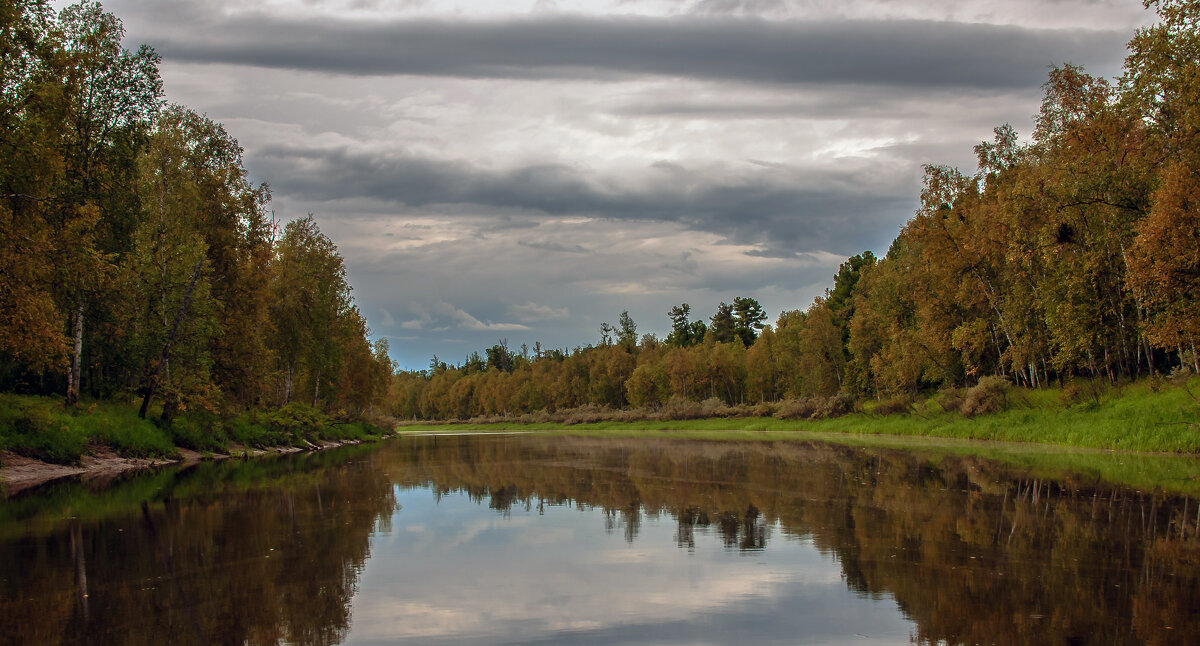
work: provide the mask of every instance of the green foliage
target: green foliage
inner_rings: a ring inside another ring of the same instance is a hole
[[[111,402],[96,402],[77,409],[68,409],[50,398],[6,395],[0,397],[0,448],[8,448],[18,453],[55,463],[77,464],[92,444],[107,446],[126,457],[171,457],[177,453],[169,433],[152,422],[138,418],[136,408],[128,404]]]
[[[177,452],[170,433],[152,421],[140,419],[134,406],[122,403],[99,402],[78,410],[71,420],[71,425],[92,441],[110,447],[121,455],[129,457],[162,458],[174,456]]]
[[[0,448],[10,450],[18,454],[55,463],[73,465],[78,464],[87,446],[87,437],[68,423],[68,417],[60,406],[44,398],[26,398],[5,395],[0,400]]]
[[[501,340],[501,342],[487,349],[487,365],[489,369],[493,369],[505,372],[512,372],[516,365],[517,356],[508,349],[507,340]]]
[[[711,339],[717,343],[727,343],[741,339],[738,335],[737,324],[732,306],[721,301],[715,314],[711,317],[707,332],[707,338]]]
[[[666,340],[667,344],[678,347],[687,347],[702,342],[707,332],[707,327],[703,320],[691,321],[689,319],[691,308],[689,304],[685,303],[673,307],[668,313],[672,324],[672,330]]]
[[[625,386],[629,403],[635,406],[645,406],[661,404],[669,398],[670,388],[669,379],[664,364],[656,363],[646,363],[637,367],[626,381]]]
[[[767,316],[760,303],[755,299],[747,297],[735,297],[733,305],[736,332],[743,343],[747,347],[753,344],[758,337],[758,333],[764,328],[764,322]]]
[[[270,446],[278,446],[287,445],[291,439],[282,433],[274,433],[264,425],[258,422],[258,415],[246,413],[238,416],[226,422],[225,431],[230,440],[248,447],[264,448]]]
[[[294,445],[301,445],[313,442],[319,439],[322,429],[326,428],[331,422],[330,418],[316,408],[296,402],[292,402],[276,410],[268,411],[258,415],[258,422],[267,428],[274,438],[286,438],[288,442]]]
[[[616,328],[617,342],[627,349],[632,349],[637,343],[637,326],[627,310],[622,312],[619,317],[618,324]]]
[[[175,417],[167,428],[174,443],[179,446],[202,452],[225,452],[228,448],[228,442],[225,428],[220,419],[215,415],[203,413],[194,413]]]

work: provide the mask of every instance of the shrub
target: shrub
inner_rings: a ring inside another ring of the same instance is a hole
[[[666,420],[684,420],[702,418],[704,415],[703,409],[700,403],[677,395],[670,398],[661,408],[659,412],[660,418]]]
[[[225,430],[228,437],[232,440],[247,446],[262,447],[272,444],[270,440],[271,433],[264,425],[257,423],[257,414],[244,414],[225,422]]]
[[[305,445],[316,441],[330,424],[330,418],[320,411],[310,406],[293,401],[279,409],[258,414],[257,421],[269,430],[269,438],[296,445]]]
[[[352,440],[363,441],[377,437],[381,434],[379,430],[364,422],[358,421],[341,421],[333,423],[325,429],[322,435],[322,439],[341,441],[347,441]]]
[[[168,428],[173,440],[176,445],[199,451],[226,451],[228,444],[228,438],[224,427],[215,415],[196,413],[177,416],[171,423]]]
[[[708,418],[715,417],[727,417],[730,410],[720,398],[711,397],[702,401],[700,405],[702,413],[702,417]]]
[[[591,423],[615,419],[614,411],[608,406],[599,406],[591,404],[587,404],[573,409],[567,409],[559,412],[564,416],[561,422],[568,425],[587,423]]]
[[[913,400],[910,395],[903,394],[893,396],[879,403],[874,410],[875,413],[881,415],[889,415],[909,412],[912,407]]]
[[[752,406],[750,415],[754,417],[769,417],[773,416],[776,410],[776,406],[774,403],[764,401]]]
[[[999,412],[1005,409],[1007,401],[1007,395],[1013,386],[1006,378],[998,376],[987,376],[980,379],[977,385],[967,390],[966,396],[960,408],[961,414],[967,417],[972,417],[982,414]]]
[[[551,421],[550,413],[543,409],[524,414],[518,419],[522,423],[528,423],[532,424],[541,423],[547,423]]]
[[[965,395],[962,389],[950,387],[942,390],[932,399],[943,412],[960,411],[965,400]]]
[[[826,399],[825,399],[813,418],[818,419],[824,418],[839,417],[853,412],[856,401],[852,396],[846,393],[838,393]]]
[[[1088,409],[1094,409],[1100,406],[1102,397],[1106,394],[1110,387],[1107,381],[1103,379],[1072,379],[1063,389],[1060,395],[1060,399],[1064,406],[1077,406]]]
[[[783,400],[777,405],[774,417],[780,419],[809,419],[820,410],[821,401],[814,399],[801,397],[801,398]]]

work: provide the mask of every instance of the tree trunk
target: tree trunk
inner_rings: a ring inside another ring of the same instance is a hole
[[[293,385],[294,373],[294,365],[289,362],[284,384],[284,396],[282,405],[286,405],[290,400]]]
[[[73,315],[73,336],[74,340],[70,357],[70,362],[66,400],[67,406],[73,406],[78,403],[80,390],[81,358],[83,335],[84,306],[81,299]]]
[[[313,407],[316,408],[318,404],[319,394],[320,376],[320,370],[314,374],[314,388]]]
[[[89,620],[89,607],[88,600],[89,596],[84,542],[82,536],[80,521],[77,519],[71,522],[70,541],[70,547],[75,563],[77,589],[79,597],[79,602],[85,623]]]

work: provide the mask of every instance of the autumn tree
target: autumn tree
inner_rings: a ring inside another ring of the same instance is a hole
[[[133,341],[131,346],[143,367],[142,387],[144,391],[142,417],[156,390],[164,396],[163,418],[167,421],[186,399],[197,397],[211,388],[209,342],[217,335],[216,306],[212,299],[202,213],[208,205],[202,198],[190,155],[193,149],[183,122],[183,110],[170,110],[163,115],[139,160],[139,193],[144,210],[134,237],[134,250],[123,267],[121,278],[123,300],[130,305],[127,328]]]
[[[1182,364],[1185,349],[1191,352],[1193,370],[1200,371],[1195,345],[1200,332],[1200,315],[1196,314],[1200,295],[1200,260],[1197,242],[1200,219],[1200,3],[1193,0],[1162,0],[1145,4],[1156,7],[1162,22],[1139,31],[1131,42],[1122,84],[1125,100],[1150,125],[1148,153],[1162,169],[1147,218],[1139,224],[1131,253],[1129,282],[1135,294],[1148,309],[1145,324],[1148,338],[1156,347],[1176,351]]]
[[[0,355],[38,374],[58,366],[67,355],[65,321],[49,287],[57,275],[54,260],[58,241],[50,225],[54,222],[53,194],[62,177],[62,157],[55,141],[62,137],[55,53],[60,46],[54,26],[53,10],[46,1],[29,0],[0,4],[0,232],[0,313]]]
[[[1150,214],[1139,226],[1136,240],[1131,250],[1130,284],[1150,310],[1146,325],[1149,339],[1158,347],[1176,351],[1182,364],[1185,349],[1191,353],[1193,369],[1200,374],[1200,362],[1197,358],[1196,342],[1200,337],[1200,168],[1177,162],[1165,173],[1160,187],[1154,195],[1154,205]]]
[[[65,173],[57,225],[62,309],[71,312],[67,401],[71,405],[79,396],[86,308],[111,275],[114,267],[99,238],[120,214],[102,211],[101,206],[112,197],[104,194],[121,187],[105,180],[105,174],[122,166],[111,162],[111,157],[119,152],[126,137],[145,125],[159,108],[162,86],[158,73],[159,56],[145,44],[135,52],[124,49],[121,43],[125,31],[119,19],[104,11],[98,2],[85,2],[65,8],[58,16],[58,28],[62,34],[62,58],[57,69],[62,90],[62,117],[66,128],[61,142]]]
[[[275,249],[275,264],[271,318],[275,331],[273,347],[279,359],[283,377],[281,391],[282,402],[291,401],[298,371],[304,370],[311,387],[313,406],[318,405],[322,384],[328,382],[340,364],[341,356],[334,332],[341,317],[346,316],[351,307],[350,292],[343,261],[332,241],[318,229],[313,215],[288,223]]]

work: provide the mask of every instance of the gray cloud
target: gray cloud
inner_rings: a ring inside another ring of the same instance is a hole
[[[587,253],[587,249],[581,245],[575,244],[565,244],[549,241],[529,241],[521,240],[516,243],[521,246],[542,251],[558,252],[563,253]]]
[[[495,323],[491,321],[482,321],[464,310],[444,301],[439,301],[427,306],[418,302],[410,303],[409,310],[417,317],[401,323],[401,329],[412,330],[426,329],[443,330],[455,329],[475,331],[525,331],[530,329],[525,325],[513,323]]]
[[[537,304],[531,301],[520,305],[514,305],[509,308],[513,315],[518,319],[525,322],[532,322],[551,321],[567,319],[569,316],[569,309],[564,307],[562,308],[555,308],[550,306]]]
[[[873,169],[788,172],[772,177],[759,172],[739,173],[690,171],[676,164],[653,164],[640,175],[654,178],[647,189],[600,181],[587,170],[559,163],[492,170],[464,161],[448,161],[401,155],[382,155],[291,146],[273,146],[255,153],[252,163],[266,170],[278,191],[309,201],[322,202],[369,197],[383,202],[412,207],[463,204],[554,215],[575,215],[625,220],[677,222],[689,228],[721,234],[736,242],[763,244],[788,251],[844,248],[849,253],[890,238],[894,231],[881,230],[881,224],[896,221],[897,214],[912,213],[913,199],[908,186],[880,185]],[[520,245],[560,252],[581,251],[576,246],[525,240]]]
[[[829,83],[1006,88],[1036,86],[1043,80],[1047,66],[1066,61],[1119,61],[1127,32],[1088,30],[1041,30],[1010,26],[918,20],[893,21],[873,20],[768,21],[754,18],[533,16],[502,20],[418,19],[376,23],[244,15],[232,18],[196,13],[186,29],[164,27],[150,40],[169,61],[223,63],[357,75],[425,75],[482,78],[615,78],[644,75],[767,83]]]
[[[743,15],[759,15],[782,14],[789,8],[785,0],[698,0],[687,10],[691,13],[702,15],[724,15],[728,14]]]

